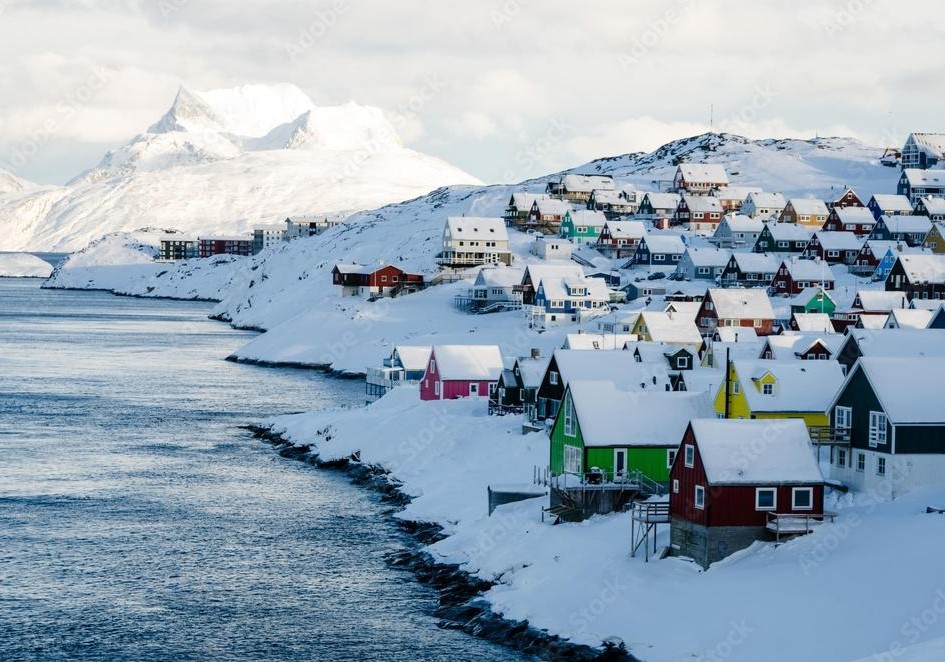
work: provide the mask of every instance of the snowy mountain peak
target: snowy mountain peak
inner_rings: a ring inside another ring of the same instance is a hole
[[[160,120],[148,128],[147,132],[153,134],[177,132],[224,131],[224,119],[197,93],[193,92],[181,85],[170,108]]]
[[[403,145],[396,131],[379,108],[349,102],[341,106],[311,108],[290,122],[276,127],[260,140],[246,142],[246,148],[255,150],[274,149],[309,149],[354,150],[368,149],[374,151],[386,148],[399,148]]]

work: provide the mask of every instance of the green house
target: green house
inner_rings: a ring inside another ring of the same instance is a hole
[[[607,220],[603,212],[584,210],[570,210],[565,213],[559,229],[559,236],[569,240],[576,245],[596,243],[599,235]]]
[[[616,384],[611,381],[593,381],[571,380],[552,427],[550,445],[550,470],[553,475],[569,474],[583,476],[592,469],[600,469],[605,482],[617,482],[638,470],[650,480],[665,484],[669,479],[669,471],[690,418],[714,417],[711,399],[706,393],[647,391],[630,391],[631,385]]]
[[[791,313],[823,313],[832,316],[836,309],[836,302],[824,288],[818,286],[806,288],[791,299]]]

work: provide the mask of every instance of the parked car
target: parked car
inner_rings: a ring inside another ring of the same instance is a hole
[[[656,280],[665,279],[667,275],[663,272],[654,272],[647,276],[648,281],[649,280]]]

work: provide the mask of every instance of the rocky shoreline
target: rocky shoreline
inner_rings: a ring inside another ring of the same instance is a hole
[[[419,547],[389,556],[388,561],[392,566],[411,570],[420,582],[436,589],[440,601],[435,612],[440,627],[454,629],[504,645],[540,659],[615,662],[639,662],[625,648],[622,642],[604,642],[600,648],[574,644],[562,638],[531,626],[528,622],[510,621],[493,612],[489,603],[481,597],[493,584],[466,573],[458,565],[438,563]],[[310,446],[294,444],[265,427],[247,426],[254,436],[271,444],[283,457],[311,463],[319,467],[346,472],[355,484],[382,494],[384,500],[399,508],[409,503],[410,497],[401,492],[396,481],[382,468],[363,464],[357,456],[330,462],[322,461]],[[428,545],[443,538],[442,529],[435,524],[395,520],[420,545]]]

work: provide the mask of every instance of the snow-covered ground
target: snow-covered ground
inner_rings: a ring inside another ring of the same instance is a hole
[[[17,277],[40,278],[48,278],[51,274],[54,268],[49,263],[33,255],[24,253],[0,253],[0,277]]]
[[[596,517],[579,524],[552,525],[541,521],[542,498],[499,507],[489,518],[485,508],[487,484],[530,483],[533,467],[547,464],[548,441],[544,433],[521,434],[519,417],[488,417],[484,400],[421,402],[416,388],[402,386],[367,408],[279,417],[270,421],[274,430],[299,443],[312,444],[323,460],[344,458],[359,450],[362,462],[387,467],[406,493],[415,497],[399,517],[442,525],[448,537],[428,548],[442,562],[455,563],[496,585],[485,595],[497,613],[593,646],[614,635],[624,640],[636,656],[649,661],[716,660],[937,660],[945,621],[945,586],[940,568],[940,551],[945,543],[945,519],[925,513],[925,505],[945,505],[945,489],[918,491],[894,502],[871,500],[867,495],[832,497],[828,507],[839,514],[835,523],[779,547],[761,542],[703,571],[691,562],[674,558],[647,562],[629,556],[630,521],[627,514]],[[660,531],[658,546],[668,545],[668,531]]]
[[[348,213],[414,197],[448,184],[479,184],[477,179],[441,160],[404,147],[393,126],[379,109],[352,103],[336,107],[316,107],[306,95],[292,85],[256,85],[200,93],[181,88],[170,109],[158,122],[117,150],[108,152],[98,166],[60,187],[37,187],[0,171],[0,250],[75,251],[104,234],[149,226],[172,228],[195,234],[234,234],[250,230],[254,225],[276,223],[291,215]]]

